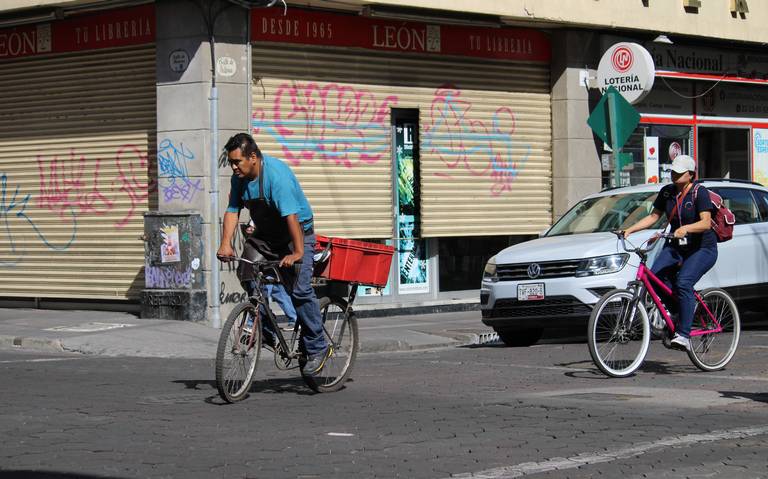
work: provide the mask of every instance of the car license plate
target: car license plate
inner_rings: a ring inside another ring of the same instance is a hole
[[[517,289],[517,293],[518,301],[524,301],[541,300],[545,299],[545,290],[544,283],[533,283],[531,284],[522,284],[518,285]]]

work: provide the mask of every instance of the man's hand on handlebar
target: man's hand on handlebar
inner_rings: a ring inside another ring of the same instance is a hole
[[[236,258],[236,254],[233,247],[228,244],[222,244],[218,250],[216,255],[219,260],[223,262],[228,262],[232,261]]]
[[[280,267],[289,267],[294,265],[294,263],[301,263],[303,258],[302,254],[293,253],[284,257],[280,262]]]

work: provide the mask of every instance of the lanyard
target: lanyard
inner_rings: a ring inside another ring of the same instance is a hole
[[[680,213],[681,206],[683,202],[685,197],[690,189],[694,185],[691,183],[689,183],[685,190],[678,195],[678,199],[675,200],[675,208],[670,216],[669,221],[671,223],[676,211],[680,219],[680,223],[682,227],[682,217]]]

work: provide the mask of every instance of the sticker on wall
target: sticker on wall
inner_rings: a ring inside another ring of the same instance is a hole
[[[172,226],[163,226],[161,229],[161,235],[163,242],[161,245],[161,263],[169,263],[180,262],[179,239],[178,226],[174,225]]]
[[[188,68],[190,59],[189,60],[189,55],[186,51],[181,49],[173,50],[169,55],[169,66],[170,70],[176,73],[183,73]]]
[[[229,78],[235,75],[237,71],[237,65],[235,60],[230,57],[224,56],[218,58],[216,62],[216,70],[217,74],[223,77]]]
[[[198,270],[200,266],[200,259],[198,258],[194,258],[191,263],[191,266],[193,270]]]

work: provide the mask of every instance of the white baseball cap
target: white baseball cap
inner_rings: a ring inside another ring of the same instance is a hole
[[[674,158],[672,163],[671,170],[679,174],[682,174],[688,171],[695,171],[696,167],[694,159],[690,156],[686,155],[679,155]]]

